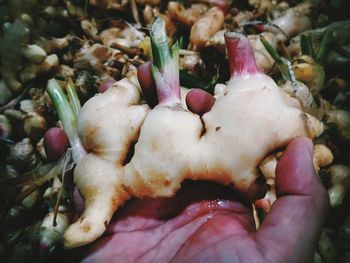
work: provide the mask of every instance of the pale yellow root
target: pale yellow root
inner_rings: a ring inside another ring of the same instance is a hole
[[[275,61],[267,51],[260,40],[260,36],[264,36],[267,41],[275,48],[276,48],[277,44],[277,40],[274,34],[269,32],[268,32],[257,35],[249,35],[248,37],[253,48],[256,61],[256,63],[259,69],[266,73],[267,73],[271,72],[275,64]]]
[[[208,7],[204,4],[197,4],[193,5],[189,8],[186,9],[181,3],[173,1],[169,1],[167,11],[169,16],[181,24],[187,26],[191,26],[207,11]]]
[[[81,159],[76,167],[74,175],[75,184],[85,199],[85,211],[77,221],[69,227],[64,237],[64,244],[66,248],[71,248],[83,245],[91,242],[103,234],[110,219],[117,208],[125,202],[127,195],[122,187],[121,174],[123,172],[120,168],[127,160],[133,141],[136,141],[139,134],[140,128],[149,109],[147,105],[140,105],[141,98],[138,88],[126,79],[118,82],[106,92],[90,99],[83,107],[79,116],[78,131],[84,147],[91,153]]]
[[[158,106],[148,115],[142,127],[133,158],[125,167],[124,184],[128,192],[137,197],[173,196],[184,179],[201,180],[208,180],[232,186],[237,190],[246,194],[255,192],[256,182],[258,175],[256,168],[268,153],[277,148],[285,146],[294,138],[301,136],[317,137],[323,130],[323,126],[318,120],[294,107],[290,107],[286,104],[284,95],[272,80],[263,74],[253,78],[240,80],[237,76],[226,94],[219,96],[211,111],[202,116],[203,125],[198,115],[183,110],[180,105],[171,108]]]
[[[194,23],[191,29],[190,36],[190,43],[189,48],[195,50],[199,50],[203,48],[209,41],[211,36],[212,36],[221,29],[224,23],[224,15],[223,11],[216,7],[212,7],[199,19]]]
[[[114,84],[107,92],[94,97],[84,104],[79,116],[78,129],[79,136],[85,149],[94,153],[104,159],[114,163],[118,166],[122,166],[123,162],[127,156],[130,145],[134,140],[136,142],[142,124],[145,118],[147,113],[150,109],[146,104],[141,104],[140,92],[136,86],[132,84],[129,80],[124,79]]]
[[[330,149],[324,145],[320,144],[316,144],[314,147],[313,163],[316,171],[317,172],[319,171],[321,167],[325,167],[329,165],[333,162],[334,157]]]
[[[288,104],[286,96],[270,77],[260,74],[248,78],[236,76],[228,85],[228,90],[219,96],[210,112],[203,115],[202,119],[197,115],[184,109],[180,102],[171,106],[156,106],[151,112],[147,106],[141,105],[139,90],[127,80],[122,80],[107,92],[89,100],[82,109],[79,121],[79,134],[85,147],[90,153],[78,163],[75,173],[75,182],[86,203],[86,208],[83,214],[74,224],[69,227],[65,235],[65,246],[71,248],[92,242],[103,233],[114,212],[130,197],[167,197],[175,195],[184,179],[199,180],[208,180],[230,186],[251,199],[257,198],[259,187],[257,181],[258,175],[257,166],[271,152],[277,148],[286,146],[292,139],[300,136],[317,137],[323,130],[323,125],[315,118]],[[137,142],[132,157],[128,158],[128,152],[132,152],[133,142]]]
[[[330,199],[330,203],[332,207],[334,207],[342,204],[344,198],[347,192],[348,188],[350,184],[350,167],[345,165],[333,165],[330,169],[330,174],[332,186],[331,187],[328,191]]]
[[[278,159],[282,152],[277,153],[267,157],[260,163],[259,168],[265,179],[266,183],[269,187],[269,189],[263,199],[269,200],[270,206],[274,203],[277,198],[276,195],[275,178],[276,174],[276,170]],[[329,148],[328,149],[325,145],[319,144],[314,145],[313,162],[314,167],[317,173],[321,167],[325,167],[331,164],[334,158],[332,153]]]
[[[93,154],[88,154],[81,159],[75,169],[75,183],[85,201],[85,210],[78,220],[68,228],[64,235],[64,244],[66,248],[72,248],[84,245],[93,241],[103,234],[109,222],[117,208],[127,200],[128,196],[121,186],[120,174],[113,164]]]

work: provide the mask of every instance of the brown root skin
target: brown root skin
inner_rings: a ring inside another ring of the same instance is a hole
[[[224,23],[224,14],[222,10],[216,7],[212,7],[198,20],[194,24],[191,29],[190,36],[190,41],[189,48],[197,51],[203,48],[209,41],[211,36],[212,36],[221,29]]]
[[[49,54],[50,54],[56,51],[56,50],[60,50],[66,48],[69,44],[70,41],[72,37],[69,35],[66,36],[62,38],[57,38],[47,39],[43,37],[38,37],[38,38],[34,40],[35,44],[36,44],[42,48]]]
[[[81,70],[91,70],[95,73],[101,75],[106,72],[105,71],[105,65],[104,65],[112,55],[112,54],[108,48],[103,45],[99,44],[95,44],[91,46],[86,45],[81,48],[76,54],[74,60],[74,67],[75,67]]]
[[[167,11],[169,16],[181,24],[189,27],[193,25],[207,10],[208,9],[206,5],[202,4],[198,4],[194,6],[192,5],[190,8],[186,9],[181,3],[173,1],[169,1]]]

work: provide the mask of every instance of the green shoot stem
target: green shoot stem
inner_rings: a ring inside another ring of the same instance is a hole
[[[261,41],[268,53],[269,53],[276,63],[278,68],[279,69],[284,80],[286,81],[291,79],[290,72],[287,64],[285,62],[287,61],[282,59],[274,47],[267,41],[265,37],[261,35],[260,38]]]
[[[333,35],[331,30],[327,29],[329,30],[326,30],[321,42],[320,46],[316,55],[315,59],[318,64],[323,65],[328,54],[328,52],[331,46],[332,42]]]
[[[310,56],[313,58],[315,58],[314,49],[312,43],[311,36],[309,35],[302,34],[301,37],[301,46],[302,54]]]
[[[300,89],[296,81],[295,75],[294,72],[292,65],[292,63],[288,60],[284,58],[282,58],[282,60],[284,63],[288,71],[289,80],[290,80],[292,87],[295,93],[296,94]]]
[[[55,79],[49,79],[47,87],[47,91],[52,101],[60,119],[63,125],[64,130],[66,133],[72,146],[77,133],[77,120],[73,110],[64,92]]]
[[[80,101],[78,96],[73,82],[71,78],[69,76],[67,83],[67,88],[66,86],[68,98],[72,109],[75,115],[76,120],[77,119],[81,108]]]
[[[61,174],[62,182],[60,189],[57,196],[56,203],[54,209],[54,215],[53,222],[53,226],[56,226],[57,224],[57,222],[56,221],[60,203],[64,189],[64,183],[65,173],[68,169],[67,168],[69,165],[71,159],[69,158],[65,158],[63,162],[63,166]],[[67,154],[65,155],[69,156],[70,155],[70,151],[67,151]]]
[[[168,42],[164,20],[159,17],[156,17],[153,22],[150,30],[151,44],[152,51],[153,61],[154,66],[158,68],[161,72],[163,72],[165,65],[166,61],[169,60],[170,56],[170,50]]]
[[[67,151],[67,153],[61,157],[61,158],[52,168],[52,164],[48,164],[46,168],[50,169],[47,171],[46,169],[44,175],[42,175],[43,171],[38,172],[37,176],[41,176],[40,177],[35,179],[35,181],[30,183],[27,187],[18,194],[15,199],[14,202],[19,202],[29,195],[34,191],[50,180],[62,173],[62,171],[67,171],[71,169],[73,165],[70,165],[70,161],[72,157],[71,155],[71,151]]]
[[[180,102],[180,92],[179,69],[179,48],[177,43],[174,44],[171,49],[169,48],[168,39],[166,34],[165,23],[163,19],[156,17],[153,22],[150,30],[152,53],[153,57],[152,74],[156,84],[157,93],[158,101],[158,105],[169,106],[173,106]]]
[[[65,94],[55,79],[49,79],[47,87],[47,91],[52,101],[60,119],[63,125],[64,130],[68,136],[69,140],[72,150],[73,162],[77,163],[79,160],[86,152],[82,146],[79,138],[77,132],[77,118]]]
[[[283,62],[282,61],[281,58],[278,53],[275,49],[266,39],[263,35],[260,35],[260,39],[265,48],[271,56],[275,61],[275,62],[279,64]]]
[[[279,69],[284,80],[287,81],[289,80],[291,82],[294,92],[298,92],[299,88],[297,84],[293,69],[291,62],[287,59],[283,57],[280,57],[278,53],[264,37],[265,36],[260,36],[260,39],[262,43],[268,52],[275,61],[276,62]]]

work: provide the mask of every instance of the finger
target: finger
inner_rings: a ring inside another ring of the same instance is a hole
[[[329,206],[328,194],[322,185],[314,169],[312,161],[313,147],[311,140],[307,138],[297,138],[290,143],[278,163],[276,170],[276,186],[278,198],[272,207],[271,211],[264,220],[262,225],[256,235],[257,244],[265,251],[265,255],[270,262],[308,262],[312,262],[313,256],[316,246],[320,230]]]
[[[117,81],[113,79],[109,79],[105,81],[100,84],[98,88],[99,93],[103,93],[107,91],[107,90]]]
[[[149,105],[152,108],[158,104],[156,88],[151,71],[151,69],[152,61],[148,61],[139,66],[137,72],[137,76],[145,99]]]
[[[186,97],[186,104],[189,110],[199,115],[203,115],[205,113],[210,111],[215,102],[215,98],[209,93],[203,90],[199,89],[191,89],[193,90],[189,91]]]

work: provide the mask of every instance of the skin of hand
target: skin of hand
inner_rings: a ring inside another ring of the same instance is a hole
[[[300,137],[291,142],[278,162],[276,173],[277,200],[273,205],[271,211],[265,218],[260,228],[256,231],[251,206],[242,202],[233,194],[231,189],[208,182],[186,182],[174,198],[170,198],[143,200],[132,200],[115,215],[106,232],[101,238],[89,246],[78,250],[83,255],[82,262],[271,262],[275,263],[284,262],[312,262],[321,228],[329,208],[329,200],[328,195],[314,169],[312,162],[312,142],[309,138]]]

